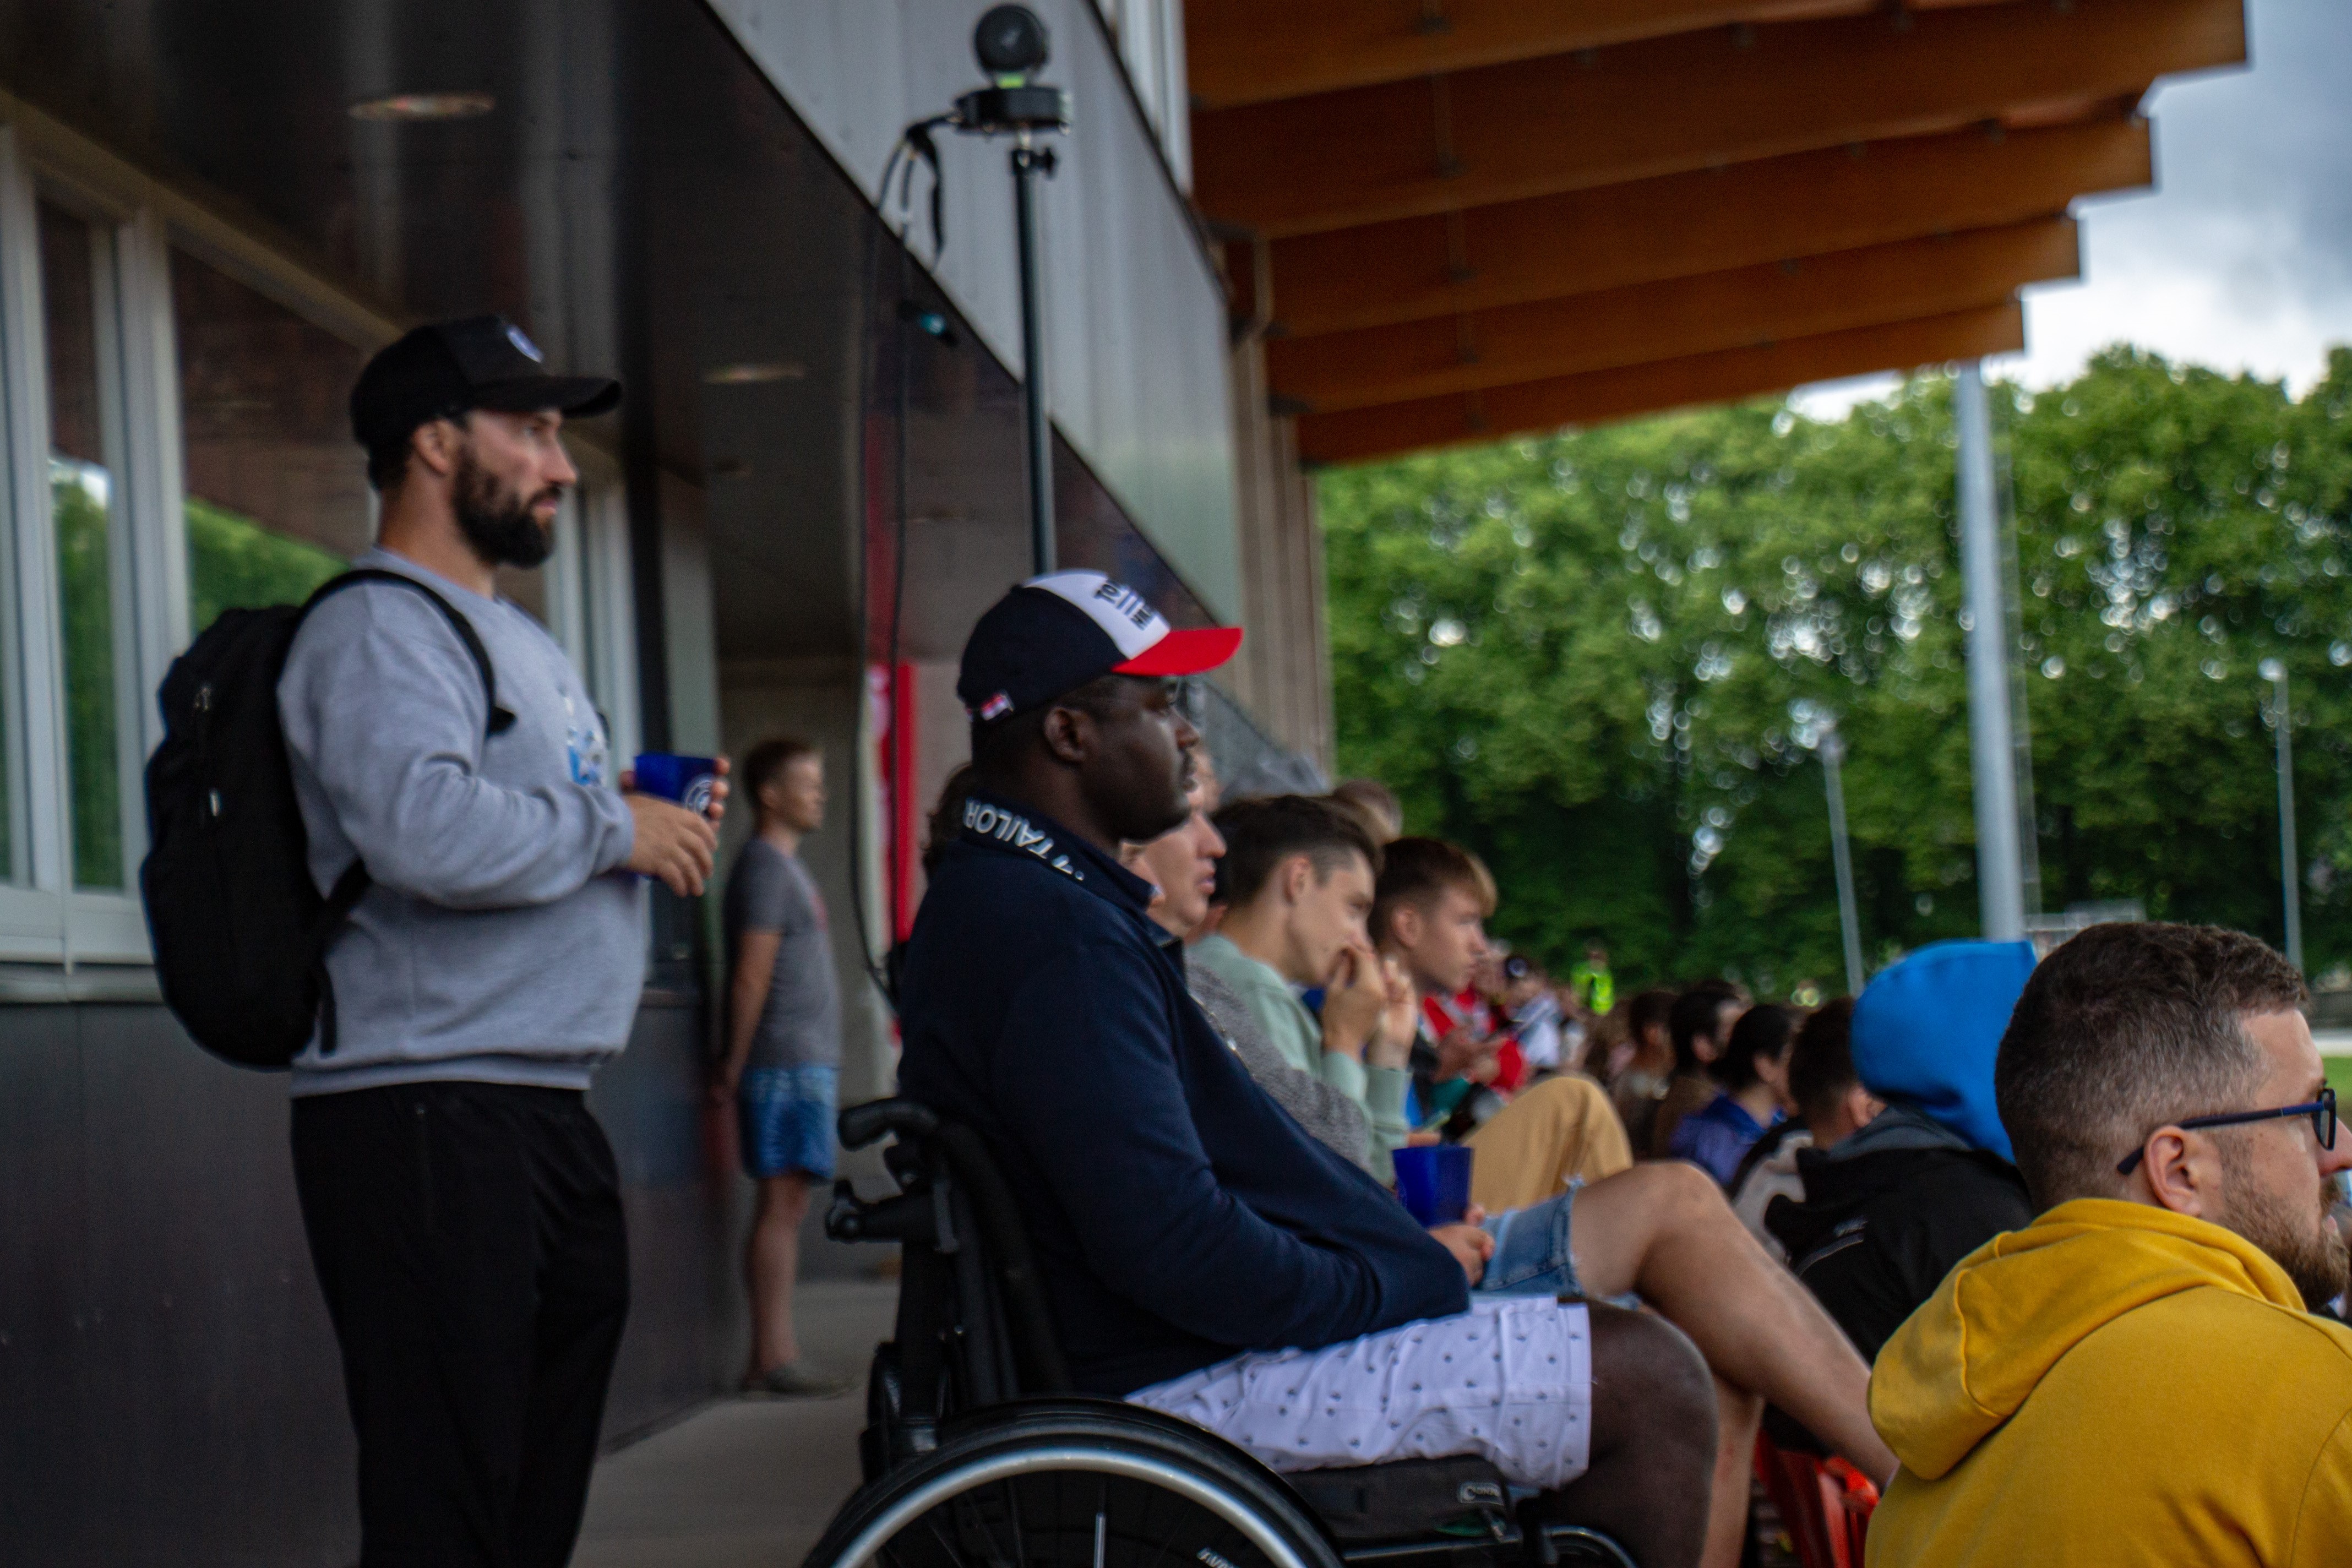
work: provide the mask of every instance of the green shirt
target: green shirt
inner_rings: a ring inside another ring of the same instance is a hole
[[[1272,1046],[1287,1064],[1321,1080],[1362,1107],[1371,1133],[1376,1164],[1385,1169],[1387,1152],[1403,1145],[1410,1131],[1403,1112],[1410,1075],[1401,1068],[1369,1068],[1347,1054],[1325,1050],[1320,1025],[1277,971],[1248,954],[1221,934],[1213,934],[1192,947],[1186,960],[1211,972],[1243,1001]]]

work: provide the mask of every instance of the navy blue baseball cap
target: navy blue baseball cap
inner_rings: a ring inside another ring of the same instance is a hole
[[[1244,637],[1240,627],[1174,629],[1137,591],[1090,570],[1042,574],[1016,586],[980,618],[963,650],[957,692],[974,723],[984,724],[1044,705],[1108,673],[1157,678],[1187,676],[1217,668],[1231,658]]]
[[[351,395],[350,409],[355,438],[370,449],[401,437],[434,419],[453,417],[476,409],[519,414],[554,409],[572,418],[604,414],[618,405],[620,383],[609,377],[556,375],[547,372],[542,353],[519,327],[498,314],[419,326],[375,354],[365,366]]]

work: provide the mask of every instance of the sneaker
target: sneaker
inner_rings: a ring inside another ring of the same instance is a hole
[[[805,1361],[796,1361],[768,1369],[765,1373],[746,1377],[740,1387],[744,1394],[791,1398],[824,1398],[848,1392],[855,1380],[811,1367]]]

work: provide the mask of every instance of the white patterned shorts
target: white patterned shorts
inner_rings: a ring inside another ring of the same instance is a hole
[[[1474,1454],[1488,1458],[1511,1482],[1549,1491],[1581,1476],[1590,1462],[1592,1392],[1591,1321],[1585,1306],[1542,1297],[1477,1297],[1461,1315],[1417,1322],[1320,1349],[1249,1353],[1129,1394],[1129,1401],[1182,1418],[1223,1436],[1280,1472],[1347,1467],[1399,1459]]]

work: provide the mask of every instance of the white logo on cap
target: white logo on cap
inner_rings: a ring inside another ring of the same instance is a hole
[[[1031,578],[1024,586],[1045,590],[1085,612],[1115,642],[1123,660],[1136,658],[1168,637],[1171,627],[1139,593],[1096,572],[1074,571]]]
[[[534,363],[543,363],[543,356],[541,351],[519,327],[510,323],[506,326],[506,335],[512,345]]]

